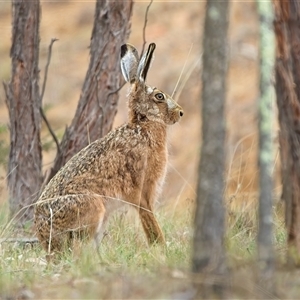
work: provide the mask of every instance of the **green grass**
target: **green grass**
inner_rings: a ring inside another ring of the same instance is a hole
[[[94,298],[107,299],[133,298],[138,299],[158,299],[187,297],[192,296],[194,292],[190,270],[193,209],[191,204],[187,207],[182,207],[175,211],[171,207],[159,209],[157,215],[166,237],[167,246],[148,246],[138,218],[134,211],[123,212],[115,215],[111,219],[105,236],[100,247],[100,258],[92,243],[81,244],[81,250],[74,253],[66,253],[57,264],[45,262],[46,252],[40,248],[39,244],[29,245],[24,245],[13,243],[0,243],[0,299],[40,299],[44,298],[63,299],[90,299]],[[226,244],[232,284],[232,296],[236,299],[246,299],[256,297],[258,292],[252,274],[254,268],[250,265],[255,261],[256,251],[256,235],[257,229],[255,208],[233,211],[229,211],[227,223]],[[275,210],[275,229],[274,242],[278,257],[283,257],[286,251],[285,244],[285,233],[281,208]],[[11,233],[7,228],[3,231],[7,221],[7,206],[2,206],[0,210],[0,238],[11,237]],[[280,291],[283,285],[290,283],[296,271],[277,272]],[[297,283],[294,288],[289,290],[290,295],[297,295]]]
[[[167,247],[159,246],[148,246],[135,211],[117,214],[111,218],[107,231],[108,233],[104,238],[100,247],[100,258],[92,243],[81,244],[81,252],[65,254],[58,263],[47,263],[45,259],[46,252],[40,248],[39,244],[25,245],[3,242],[0,247],[0,299],[21,297],[23,293],[28,293],[36,298],[96,298],[108,298],[121,298],[123,292],[131,297],[161,297],[186,284],[182,281],[179,285],[175,282],[179,280],[172,275],[175,270],[181,270],[188,271],[190,263],[191,231],[190,232],[191,215],[181,216],[162,210],[158,215],[159,221],[165,233],[167,241]],[[6,226],[8,208],[5,206],[0,209],[1,227],[2,236],[0,238],[11,237],[11,232]],[[164,275],[158,282],[157,274]],[[133,287],[127,292],[128,285]],[[144,284],[149,281],[150,287]],[[153,285],[161,288],[153,289]],[[174,282],[169,286],[170,281]]]

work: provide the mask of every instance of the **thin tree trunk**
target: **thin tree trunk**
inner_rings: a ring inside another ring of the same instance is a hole
[[[4,84],[6,96],[6,103],[9,111],[10,127],[10,148],[8,168],[8,180],[10,212],[13,217],[19,212],[17,220],[19,225],[23,225],[33,217],[33,206],[31,205],[37,198],[42,181],[41,164],[42,166],[42,158],[40,138],[40,128],[41,122],[39,110],[40,106],[39,87],[39,71],[38,67],[39,55],[39,33],[40,11],[40,4],[39,0],[26,1],[12,0],[12,16],[13,20],[12,29],[12,44],[10,55],[12,62],[11,80],[8,84]]]
[[[273,94],[273,86],[272,82],[275,57],[275,42],[273,26],[274,15],[272,3],[258,0],[257,2],[260,19],[260,88],[259,113],[259,158],[258,158],[260,174],[259,179],[260,190],[259,203],[259,220],[258,243],[258,263],[260,279],[264,282],[264,287],[273,292],[273,284],[272,280],[274,265],[273,232],[273,217],[272,213],[273,199],[273,185],[272,170],[274,163],[273,155],[272,134],[273,112],[272,106]]]
[[[279,120],[280,130],[279,137],[281,161],[281,170],[283,186],[282,197],[286,205],[286,223],[288,234],[289,253],[293,255],[288,257],[293,258],[295,262],[299,262],[300,246],[300,62],[299,58],[300,40],[300,6],[298,1],[292,1],[274,0],[275,10],[275,23],[274,21],[277,45],[277,51],[275,68],[276,76],[276,86],[277,102],[279,114]]]
[[[203,49],[202,92],[202,143],[200,161],[198,174],[197,203],[195,218],[194,251],[193,256],[193,272],[203,272],[215,275],[224,275],[226,270],[224,240],[224,206],[223,202],[225,157],[224,149],[225,135],[225,125],[224,108],[226,93],[227,51],[228,9],[229,5],[229,1],[207,1],[204,31]],[[208,293],[213,292],[220,296],[222,293],[222,287],[215,283],[212,288]],[[210,297],[210,294],[204,294],[208,287],[202,287],[200,297]]]
[[[96,10],[90,48],[90,63],[82,90],[76,113],[71,124],[65,131],[60,147],[60,151],[57,155],[55,160],[54,165],[46,179],[47,183],[67,161],[75,154],[90,143],[106,134],[112,127],[114,117],[117,111],[117,107],[118,95],[117,91],[121,84],[121,74],[119,65],[120,53],[120,47],[126,40],[129,34],[130,26],[130,18],[132,13],[133,1],[104,1],[98,0],[96,4]]]

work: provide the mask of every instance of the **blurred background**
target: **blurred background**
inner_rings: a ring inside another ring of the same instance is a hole
[[[170,94],[172,93],[180,75],[183,70],[176,96],[185,113],[180,123],[170,127],[170,153],[169,172],[161,199],[161,203],[179,207],[195,199],[198,160],[201,144],[201,64],[203,21],[206,1],[196,1],[192,2],[154,1],[149,11],[146,33],[146,40],[157,44],[154,61],[148,77],[148,84],[155,86]],[[257,101],[259,92],[258,77],[258,66],[259,62],[258,47],[259,27],[255,1],[232,1],[230,12],[230,27],[228,39],[229,63],[226,107],[227,127],[226,149],[227,155],[226,189],[225,193],[227,204],[233,209],[238,209],[242,206],[255,204],[257,197]],[[52,37],[60,40],[54,44],[45,95],[43,100],[46,114],[58,137],[61,138],[65,128],[73,118],[89,62],[89,47],[94,15],[95,1],[72,1],[46,2],[42,1],[42,15],[40,31],[40,74],[43,79],[49,44]],[[11,15],[11,1],[0,2],[0,82],[8,81],[10,77]],[[6,164],[8,159],[9,143],[8,115],[2,84],[0,90],[0,203],[4,203],[8,198],[6,187]],[[143,43],[143,27],[146,8],[149,2],[136,1],[133,9],[131,33],[128,41],[141,50]],[[44,170],[49,169],[54,158],[56,148],[49,133],[43,123],[42,139],[43,145],[43,160]],[[275,153],[274,173],[276,181],[274,195],[280,199],[280,184],[278,167],[277,120],[274,95],[274,137]],[[127,121],[126,95],[129,90],[127,84],[120,93],[118,112],[113,126],[115,127]]]

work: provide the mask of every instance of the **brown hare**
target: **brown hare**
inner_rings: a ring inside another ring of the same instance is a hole
[[[115,129],[102,138],[90,144],[73,157],[67,163],[52,179],[45,188],[38,201],[35,208],[35,224],[38,238],[45,250],[49,252],[61,252],[65,246],[72,247],[72,241],[77,238],[94,237],[97,244],[101,241],[105,224],[111,212],[116,209],[121,207],[123,203],[128,203],[137,208],[145,232],[149,243],[164,243],[164,236],[153,213],[154,204],[164,182],[168,157],[167,144],[167,126],[178,122],[183,114],[182,108],[168,95],[154,87],[147,86],[145,82],[155,48],[155,44],[153,42],[140,60],[137,51],[131,44],[124,44],[121,48],[121,69],[125,80],[131,84],[128,103],[129,109],[129,118],[128,123]]]

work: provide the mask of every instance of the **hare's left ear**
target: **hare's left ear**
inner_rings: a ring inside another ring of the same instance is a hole
[[[139,61],[139,57],[138,52],[135,47],[129,44],[125,44],[121,46],[121,61],[120,61],[122,73],[125,80],[130,83],[134,83],[137,79],[137,72]]]
[[[148,47],[147,51],[142,57],[138,65],[137,71],[137,75],[140,82],[145,82],[146,80],[147,74],[149,70],[150,66],[153,56],[154,51],[156,47],[156,45],[155,43],[151,43]]]

